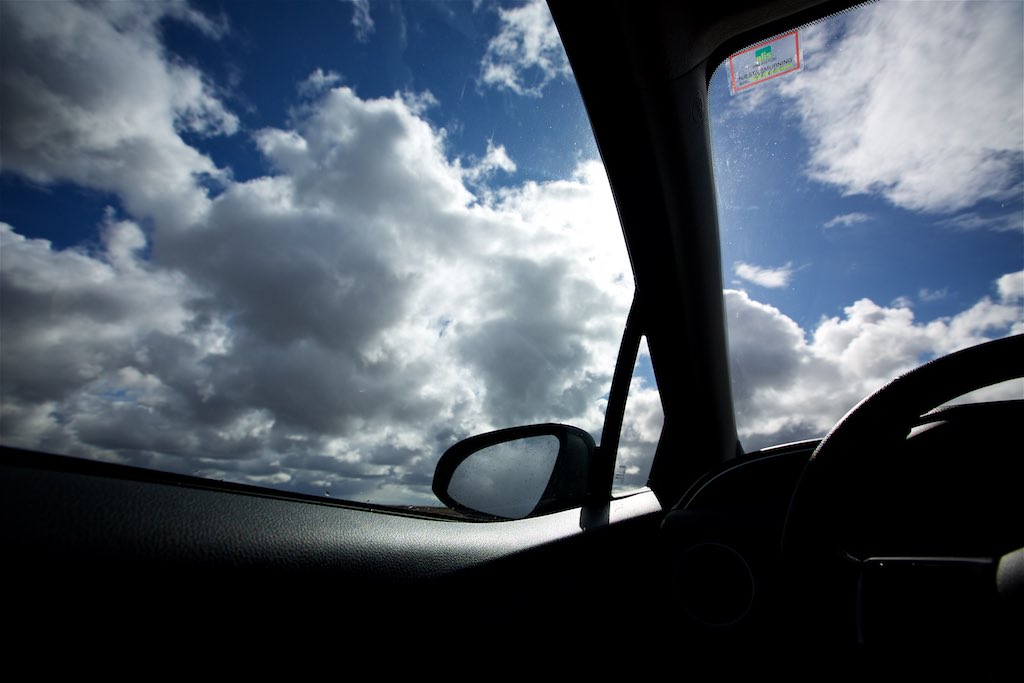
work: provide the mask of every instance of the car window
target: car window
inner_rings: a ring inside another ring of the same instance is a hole
[[[634,285],[612,197],[578,92],[546,5],[541,2],[180,2],[163,3],[87,2],[5,2],[0,5],[0,149],[0,295],[2,303],[0,438],[7,445],[354,501],[429,508],[440,505],[429,488],[434,467],[443,450],[464,437],[494,429],[539,422],[573,423],[600,439],[603,411]]]
[[[646,487],[664,423],[664,414],[656,380],[651,363],[646,335],[641,340],[631,379],[616,456],[612,492],[617,495],[624,495]]]
[[[747,450],[822,435],[862,397],[926,360],[990,339],[1024,332],[1024,59],[1021,39],[1024,5],[1016,2],[882,2],[867,5],[752,45],[723,62],[711,79],[709,97],[732,379],[740,439]],[[990,397],[1024,398],[1020,381],[997,387]]]

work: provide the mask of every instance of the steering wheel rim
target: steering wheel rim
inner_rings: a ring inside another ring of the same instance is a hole
[[[1024,375],[1024,333],[968,348],[933,360],[895,379],[865,398],[840,419],[820,443],[808,461],[793,493],[783,528],[782,557],[788,568],[800,609],[813,611],[818,622],[831,620],[834,628],[845,629],[852,623],[850,611],[858,609],[848,599],[841,608],[836,603],[835,584],[856,581],[854,564],[862,558],[855,558],[837,537],[837,528],[851,494],[842,487],[857,479],[849,475],[854,468],[862,472],[884,467],[886,457],[901,445],[921,416],[946,402],[971,391]]]

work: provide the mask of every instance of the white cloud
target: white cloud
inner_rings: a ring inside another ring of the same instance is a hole
[[[193,8],[187,0],[163,0],[159,2],[137,3],[111,2],[103,4],[82,2],[78,0],[67,0],[67,4],[74,3],[86,6],[88,10],[102,17],[104,21],[116,30],[126,34],[149,34],[154,24],[167,17],[188,24],[210,38],[219,39],[230,30],[225,17],[212,17]]]
[[[913,308],[914,302],[910,297],[906,296],[899,296],[891,302],[890,306],[896,308]]]
[[[489,177],[499,170],[505,173],[515,173],[517,167],[515,163],[509,156],[503,145],[496,145],[489,139],[485,156],[465,169],[464,174],[468,181],[478,181]]]
[[[748,450],[786,441],[823,435],[848,409],[889,380],[931,358],[1006,335],[1024,333],[1024,312],[1020,305],[1020,289],[1024,287],[1024,270],[1002,276],[995,284],[1000,297],[996,302],[987,297],[957,315],[919,322],[908,307],[882,306],[864,298],[845,308],[843,315],[821,320],[813,330],[802,330],[794,321],[775,308],[753,300],[744,291],[726,290],[726,304],[733,385],[741,440]],[[1012,395],[1019,390],[1013,384],[1003,391]]]
[[[156,82],[175,71],[160,50],[150,22],[120,34],[91,6],[74,6],[71,32],[84,59],[107,48],[75,25],[135,50],[136,62],[85,81],[108,91],[103,101],[72,82],[31,92],[5,74],[3,102],[36,97],[35,119],[58,136],[61,146],[25,145],[3,169],[45,181],[61,179],[118,193],[133,217],[153,219],[151,231],[110,211],[102,219],[100,243],[90,250],[63,249],[19,235],[16,226],[1,225],[3,332],[0,419],[6,443],[239,481],[266,483],[374,502],[431,502],[430,478],[439,453],[460,438],[494,428],[539,421],[568,421],[596,433],[633,285],[608,181],[599,162],[583,162],[570,179],[491,190],[466,187],[466,167],[446,151],[444,134],[420,117],[428,95],[362,99],[328,72],[314,71],[290,125],[259,130],[254,138],[274,174],[237,182],[180,138],[179,93],[168,86],[136,90],[139,68]],[[25,83],[38,81],[37,65],[75,71],[71,49],[53,36],[35,46],[51,51],[45,59],[28,49],[13,62]],[[102,148],[109,161],[126,149],[127,135],[144,142],[153,153],[105,176],[94,153]],[[498,142],[490,142],[486,156],[474,166],[480,176],[516,166]],[[224,190],[213,199],[205,195],[196,174],[204,171],[219,173]],[[3,132],[14,140],[34,123],[29,117],[13,117]],[[91,114],[92,128],[61,118],[57,107]],[[148,195],[155,173],[170,192],[165,203]],[[189,71],[201,88],[184,101],[209,104],[202,75]],[[145,120],[119,107],[129,102],[154,115]],[[181,163],[152,169],[146,164],[173,158]],[[171,199],[192,201],[184,213]],[[211,108],[210,121],[228,122]]]
[[[510,91],[520,95],[539,97],[547,84],[556,78],[570,75],[570,70],[567,58],[547,7],[541,0],[531,0],[522,6],[511,9],[499,9],[501,31],[489,43],[481,65],[480,81],[485,85]]]
[[[298,92],[305,96],[314,96],[319,94],[339,83],[343,80],[340,74],[330,70],[325,72],[322,68],[317,67],[306,79],[298,84]]]
[[[861,212],[853,212],[851,213],[837,215],[823,224],[824,229],[828,229],[839,226],[848,227],[870,221],[873,218],[869,215]]]
[[[780,288],[788,286],[793,273],[791,264],[776,268],[766,268],[738,261],[735,265],[735,273],[741,278],[754,284],[768,288]]]
[[[948,297],[949,293],[949,287],[945,287],[937,290],[925,288],[921,288],[918,293],[918,300],[929,302],[942,300]]]
[[[27,2],[5,4],[3,39],[0,54],[4,67],[0,75],[0,146],[3,150],[3,170],[19,173],[38,183],[65,181],[119,195],[132,212],[180,225],[193,221],[205,206],[206,192],[194,181],[198,176],[226,180],[226,174],[210,158],[181,140],[182,130],[203,135],[230,135],[238,129],[238,120],[217,97],[215,91],[196,69],[164,58],[158,40],[158,22],[167,17],[187,20],[209,33],[218,33],[217,25],[179,3],[79,3]]]
[[[1024,270],[1019,272],[1007,274],[1001,277],[997,281],[997,288],[1001,300],[1005,303],[1020,303],[1024,298]]]
[[[409,111],[418,116],[423,116],[427,110],[440,105],[435,96],[429,90],[419,92],[404,91],[398,94]]]
[[[2,417],[5,442],[80,454],[97,454],[103,447],[80,438],[78,421],[84,392],[108,398],[110,424],[130,425],[120,419],[131,411],[141,415],[160,409],[175,410],[162,382],[144,369],[171,349],[178,360],[201,358],[201,347],[212,343],[216,330],[189,327],[194,316],[186,303],[200,291],[177,272],[152,266],[138,255],[147,242],[137,224],[108,217],[101,230],[103,250],[95,255],[75,250],[54,251],[48,241],[24,239],[7,224],[0,224],[0,248],[3,254],[3,267],[0,271],[0,298],[3,310],[2,382]],[[203,369],[195,364],[175,380],[202,382]],[[133,426],[123,431],[139,436],[144,431]],[[185,438],[189,431],[182,430],[177,438]]]
[[[883,3],[865,7],[848,15],[849,26],[842,36],[827,44],[822,33],[827,25],[813,27],[804,33],[805,70],[780,84],[779,91],[791,97],[810,141],[809,175],[851,194],[879,193],[899,207],[934,212],[954,212],[982,200],[1021,197],[1021,167],[1024,151],[1024,43],[1020,39],[1024,8],[1021,3],[972,2],[964,3],[944,2],[925,13],[917,3]]]
[[[974,212],[968,212],[940,221],[938,225],[959,230],[977,230],[982,229],[1000,232],[1019,232],[1024,231],[1024,213],[1015,212],[994,216],[982,216]]]
[[[370,13],[369,0],[345,0],[352,4],[353,11],[351,23],[355,29],[356,39],[362,42],[366,42],[371,34],[375,31],[375,23]]]

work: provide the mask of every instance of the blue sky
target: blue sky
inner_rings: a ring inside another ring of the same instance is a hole
[[[3,299],[0,431],[8,444],[361,501],[430,504],[429,481],[439,453],[459,438],[496,428],[555,420],[600,433],[604,403],[633,286],[611,195],[568,66],[545,6],[536,2],[168,2],[159,3],[2,2],[0,88],[0,295]],[[912,5],[863,9],[838,26],[803,33],[805,70],[734,96],[716,79],[709,97],[722,213],[724,281],[741,437],[750,448],[821,433],[862,395],[926,357],[1022,329],[1024,277],[1020,3],[942,4],[948,11],[915,20]],[[643,483],[642,455],[659,438],[660,407],[642,359],[620,447],[625,483]],[[920,49],[980,45],[978,35],[992,35],[997,56],[973,46],[943,78],[968,78],[971,111],[959,104],[963,84],[920,92],[928,64],[906,63],[896,46],[917,39]],[[832,74],[850,54],[874,54],[840,91]],[[915,114],[921,101],[942,116]],[[969,80],[979,68],[992,78]]]

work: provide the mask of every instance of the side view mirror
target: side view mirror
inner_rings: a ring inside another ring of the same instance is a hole
[[[453,445],[443,454],[436,467],[432,485],[433,492],[445,505],[460,512],[487,519],[519,519],[581,506],[587,498],[592,465],[596,451],[595,442],[589,433],[574,427],[556,423],[505,429],[471,437]]]

